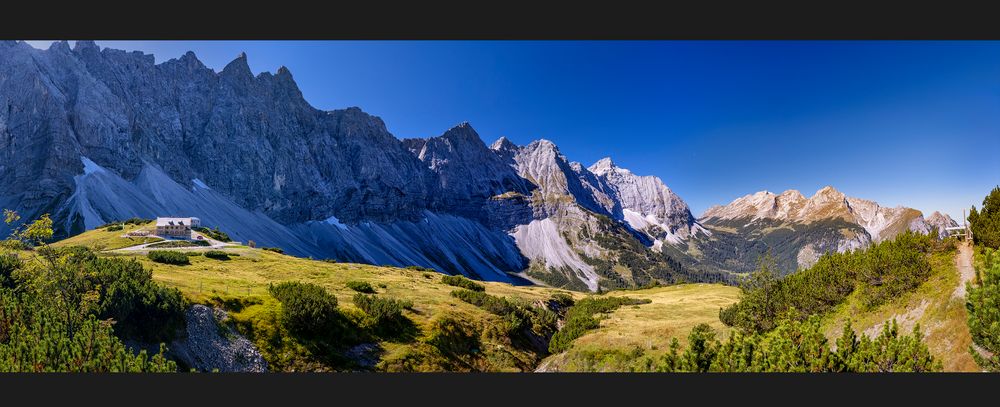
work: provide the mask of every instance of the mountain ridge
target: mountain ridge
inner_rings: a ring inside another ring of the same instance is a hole
[[[192,52],[157,64],[153,55],[98,47],[93,41],[79,41],[71,49],[66,41],[55,43],[47,50],[37,50],[22,42],[0,44],[0,203],[29,219],[51,212],[59,235],[72,235],[116,219],[167,215],[199,216],[208,225],[221,227],[236,239],[281,247],[296,255],[367,263],[425,267],[486,280],[514,282],[525,278],[551,285],[593,290],[685,281],[720,281],[719,273],[742,269],[739,263],[702,268],[705,252],[725,247],[718,220],[695,218],[687,204],[658,177],[637,175],[606,157],[587,167],[564,156],[555,143],[541,138],[521,147],[502,136],[488,146],[467,121],[434,137],[400,139],[390,133],[382,119],[354,107],[323,111],[308,104],[287,67],[254,75],[243,52],[218,72],[205,66]],[[869,201],[850,200],[830,187],[821,199],[802,201],[794,194],[787,195],[787,212],[806,208],[850,220],[838,203],[847,202],[849,215],[859,214],[876,240],[897,232],[899,224],[883,220],[903,216]],[[947,225],[947,218],[935,217],[936,225]]]

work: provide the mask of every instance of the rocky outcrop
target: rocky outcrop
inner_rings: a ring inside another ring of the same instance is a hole
[[[186,337],[173,342],[169,350],[170,356],[192,369],[203,372],[217,371],[222,372],[267,372],[267,363],[251,342],[227,325],[228,316],[225,311],[198,304],[190,307],[185,316],[187,325]]]

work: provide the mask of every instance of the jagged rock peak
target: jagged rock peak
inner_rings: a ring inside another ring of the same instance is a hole
[[[201,62],[193,51],[188,51],[176,60],[181,63],[188,68],[193,70],[196,69],[207,69],[207,67]]]
[[[552,141],[545,139],[539,139],[529,143],[528,148],[532,149],[536,149],[553,150],[558,151],[558,147]]]
[[[465,121],[446,131],[441,137],[453,142],[460,142],[482,144],[485,146],[477,132],[474,130],[469,122]]]
[[[94,41],[90,40],[77,40],[72,51],[77,52],[82,52],[92,50],[99,52],[100,48]]]
[[[828,185],[824,187],[817,191],[811,199],[816,199],[814,198],[821,197],[835,198],[843,199],[846,195],[833,187]]]
[[[610,157],[605,157],[592,164],[588,169],[588,170],[598,176],[603,175],[617,167]]]
[[[799,191],[794,189],[790,189],[783,192],[778,196],[780,197],[797,199],[805,199],[805,196]]]
[[[245,52],[241,52],[236,58],[224,67],[221,73],[222,76],[230,76],[247,77],[252,78],[253,76],[247,61],[247,56]]]
[[[490,149],[497,151],[511,151],[517,148],[518,146],[512,142],[505,136],[502,136],[499,138],[490,145]]]
[[[49,50],[67,53],[71,52],[69,44],[67,40],[54,41],[50,46]]]

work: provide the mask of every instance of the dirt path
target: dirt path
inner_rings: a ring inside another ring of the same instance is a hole
[[[966,294],[966,283],[972,281],[975,276],[975,270],[973,266],[973,249],[968,243],[959,245],[958,255],[956,257],[956,266],[960,277],[960,281],[953,294],[953,298],[964,298]]]

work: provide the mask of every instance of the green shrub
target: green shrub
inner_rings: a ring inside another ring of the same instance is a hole
[[[982,353],[971,345],[969,350],[979,366],[986,371],[995,372],[1000,372],[1000,252],[986,247],[983,251],[984,267],[977,271],[978,284],[970,284],[967,289],[966,306],[968,313],[968,325],[974,343],[986,352]]]
[[[360,293],[374,294],[375,292],[374,288],[367,282],[359,281],[348,281],[345,285],[349,288]]]
[[[0,253],[0,287],[9,288],[13,288],[16,286],[14,272],[22,268],[23,266],[23,262],[18,255],[11,253]]]
[[[103,229],[106,231],[112,232],[115,231],[120,231],[124,230],[124,227],[120,224],[113,224]]]
[[[637,364],[641,370],[667,372],[930,372],[943,370],[941,363],[933,357],[923,340],[918,325],[910,335],[900,336],[894,319],[891,324],[885,324],[880,334],[874,338],[856,334],[849,323],[845,325],[842,335],[836,342],[836,350],[832,349],[821,329],[820,316],[813,315],[803,321],[782,319],[769,333],[751,333],[736,330],[725,342],[718,340],[715,330],[706,324],[697,325],[689,334],[687,348],[682,351],[677,339],[673,339],[669,351],[656,359],[649,358]]]
[[[87,315],[70,328],[62,310],[56,308],[50,299],[30,293],[16,295],[6,289],[0,288],[0,332],[5,333],[0,343],[0,372],[174,372],[178,369],[176,363],[165,358],[162,345],[159,353],[151,356],[144,350],[135,355],[114,333],[111,325],[99,320],[93,315]]]
[[[414,340],[419,333],[417,326],[402,314],[402,309],[412,309],[412,301],[402,301],[390,298],[385,298],[374,295],[368,295],[358,292],[353,298],[353,304],[366,315],[361,325],[379,337],[397,342],[409,342]]]
[[[276,247],[264,247],[260,249],[273,252],[280,254],[284,254],[284,250],[280,248]]]
[[[203,247],[211,245],[209,242],[201,240],[169,240],[165,241],[156,243],[147,246],[153,248],[173,248],[196,247]]]
[[[20,240],[14,239],[7,239],[3,240],[0,240],[0,248],[15,251],[21,251],[30,250],[33,248],[26,243]]]
[[[442,282],[448,285],[454,286],[480,292],[485,291],[485,286],[481,284],[475,282],[463,276],[459,275],[452,276],[446,275],[442,277]]]
[[[205,257],[217,260],[225,261],[230,260],[230,255],[224,251],[218,250],[212,250],[202,253]]]
[[[215,240],[226,242],[230,242],[232,241],[228,234],[219,230],[218,227],[211,229],[204,227],[195,227],[194,230],[207,236]]]
[[[566,293],[557,292],[551,295],[550,301],[556,305],[561,308],[567,308],[573,306],[575,302],[572,296]]]
[[[373,295],[368,295],[358,292],[353,298],[353,303],[367,315],[371,320],[371,326],[379,325],[384,322],[395,319],[400,317],[404,308],[402,303],[390,298],[384,298]]]
[[[146,256],[152,261],[165,264],[178,265],[189,265],[190,262],[187,254],[174,251],[158,251],[154,250],[149,252]]]
[[[114,332],[122,338],[135,339],[146,342],[169,342],[186,325],[184,316],[186,305],[181,294],[177,289],[160,286],[153,281],[152,272],[133,259],[109,258],[96,258],[86,263],[87,274],[93,276],[100,298],[96,306],[97,316],[102,319],[111,319],[115,321]]]
[[[338,316],[337,299],[321,287],[310,283],[284,282],[279,284],[269,286],[269,293],[282,303],[281,321],[288,329],[294,333],[308,337],[321,336],[329,331],[333,327]]]
[[[437,270],[420,266],[410,265],[412,266],[406,266],[405,269],[410,270],[418,271],[429,272],[437,273]],[[392,267],[387,265],[383,267]]]

